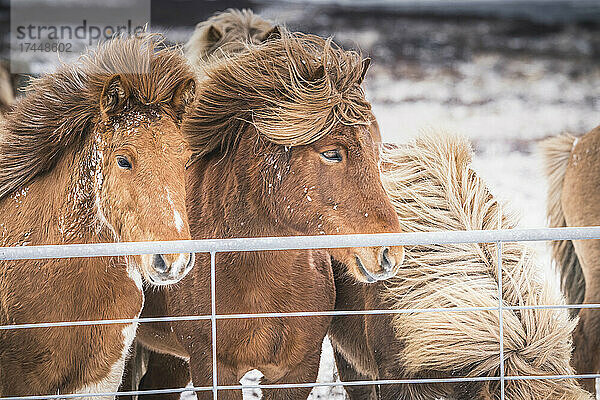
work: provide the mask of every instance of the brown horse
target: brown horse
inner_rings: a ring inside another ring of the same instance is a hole
[[[595,201],[600,175],[597,150],[600,145],[600,126],[578,139],[570,135],[563,135],[546,140],[542,145],[545,157],[546,173],[549,181],[547,205],[548,222],[551,227],[581,226],[600,225],[600,211]],[[600,269],[597,261],[600,256],[600,240],[581,240],[579,241],[556,241],[552,243],[554,260],[561,273],[561,285],[569,304],[581,304],[600,303]],[[578,311],[579,321],[574,336],[573,365],[578,374],[592,374],[600,372],[600,311],[593,309],[582,309]],[[581,380],[588,390],[595,391],[594,379]]]
[[[114,39],[70,65],[66,65],[34,82],[27,94],[10,114],[0,140],[0,218],[1,246],[190,239],[185,203],[185,165],[190,155],[188,143],[181,130],[181,117],[195,94],[193,75],[180,52],[170,49],[158,50],[156,39],[148,37],[142,39]],[[136,318],[143,307],[142,276],[151,284],[162,285],[177,282],[192,268],[194,254],[165,254],[144,256],[10,261],[0,262],[0,324]],[[7,330],[0,330],[0,396],[13,396],[111,392],[118,388],[127,354],[136,332],[136,323],[123,324]]]
[[[356,53],[343,51],[329,41],[313,36],[282,32],[281,38],[270,40],[222,64],[216,64],[207,70],[207,78],[199,90],[196,108],[184,125],[200,158],[189,168],[188,207],[193,238],[212,238],[389,232],[398,232],[398,220],[381,184],[377,166],[377,156],[367,127],[371,114],[360,85],[364,77],[366,64]],[[394,274],[404,256],[401,247],[256,252],[216,254],[216,291],[217,313],[242,313],[333,310],[335,297],[330,255],[346,263],[345,274],[364,283],[387,278]],[[290,383],[313,382],[316,378],[322,343],[330,322],[330,317],[289,317],[217,321],[218,381],[220,385],[235,385],[247,371],[256,368],[264,373],[263,383]],[[161,324],[145,324],[140,327],[138,340],[151,349],[189,359],[193,383],[197,386],[212,385],[210,322],[174,322]],[[178,289],[148,293],[144,316],[210,314],[210,272],[208,256],[202,254],[189,279],[184,279]],[[262,390],[264,398],[305,399],[311,388]],[[171,363],[182,374],[169,387],[185,385],[190,377],[181,361],[180,368]],[[219,392],[219,398],[241,398],[241,391],[228,390]],[[156,382],[145,378],[140,389],[157,387]],[[149,377],[159,377],[164,371],[148,369]],[[198,398],[212,397],[210,393],[198,392]]]
[[[267,20],[247,9],[228,9],[214,15],[207,20],[197,24],[193,34],[185,45],[186,55],[202,79],[202,72],[209,64],[225,56],[242,52],[249,46],[262,43],[270,38],[275,38],[279,36],[279,28]],[[143,376],[142,387],[159,389],[165,387],[179,387],[184,386],[190,381],[187,362],[181,360],[168,355],[153,352],[136,343],[131,361],[128,361],[120,391],[136,390]],[[176,371],[181,369],[181,373],[163,374],[162,369]],[[130,399],[130,396],[120,396],[124,400]],[[178,399],[178,394],[172,396]],[[178,377],[175,382],[171,380]]]
[[[186,54],[192,64],[196,66],[199,71],[207,67],[208,63],[221,57],[241,52],[249,46],[259,44],[269,39],[274,39],[280,36],[279,27],[249,10],[229,9],[221,13],[217,13],[206,21],[199,23],[194,34],[186,44]],[[187,362],[169,355],[153,352],[138,344],[134,351],[134,355],[128,363],[122,387],[122,391],[141,389],[154,389],[183,387],[190,381]],[[376,149],[382,141],[378,125],[372,114],[367,124]],[[178,399],[180,395],[174,394],[172,399]],[[124,400],[129,399],[128,395],[120,397]]]
[[[279,27],[267,20],[255,14],[249,9],[228,9],[223,12],[217,13],[207,20],[197,24],[194,32],[185,46],[186,54],[192,65],[202,68],[212,56],[217,57],[228,54],[240,53],[250,44],[259,44],[267,40],[273,33],[277,34]]]
[[[389,379],[499,376],[500,318],[497,310],[489,311],[416,312],[391,315],[339,316],[334,318],[330,332],[341,381]],[[509,229],[515,227],[515,219],[509,215],[470,166],[471,154],[470,146],[464,138],[442,134],[430,134],[400,147],[386,149],[382,156],[382,182],[396,209],[402,230],[416,232],[455,230]],[[358,286],[336,273],[336,309],[412,309],[498,306],[498,265],[495,244],[460,244],[422,245],[407,248],[405,264],[397,276],[384,283]],[[573,371],[569,364],[573,323],[564,309],[505,309],[503,315],[505,375],[572,375]],[[558,291],[548,287],[530,249],[522,243],[504,243],[502,250],[502,300],[506,306],[522,306],[564,304]],[[500,399],[500,390],[498,381],[487,382],[395,384],[346,388],[351,399]],[[589,395],[570,379],[557,380],[508,380],[505,387],[507,399],[531,400],[538,399],[590,399]],[[333,268],[344,268],[337,263]]]

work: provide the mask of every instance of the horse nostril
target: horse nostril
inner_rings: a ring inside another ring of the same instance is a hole
[[[189,259],[185,269],[191,269],[193,266],[195,262],[195,253],[190,253]]]
[[[393,262],[392,261],[389,256],[389,247],[384,247],[381,253],[381,266],[384,271],[388,272],[392,270],[394,266]]]
[[[167,269],[167,265],[162,255],[155,254],[153,258],[153,266],[156,271],[160,273],[164,273]]]

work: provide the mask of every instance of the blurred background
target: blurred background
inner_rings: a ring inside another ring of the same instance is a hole
[[[475,152],[475,166],[497,195],[522,216],[522,227],[540,227],[545,225],[545,197],[546,185],[536,144],[543,138],[565,132],[581,135],[600,124],[600,0],[594,0],[370,0],[291,0],[285,1],[247,0],[197,1],[193,0],[151,0],[151,30],[165,33],[170,42],[186,43],[196,23],[230,7],[251,9],[262,16],[291,29],[333,37],[342,47],[359,50],[373,59],[366,81],[367,98],[371,101],[385,142],[405,142],[423,130],[440,129],[462,133],[471,138]],[[6,60],[10,17],[7,0],[0,0],[0,30],[1,56]],[[326,342],[320,380],[336,379],[329,346]],[[343,398],[342,388],[313,390],[313,398]],[[550,266],[546,244],[538,244],[537,248],[545,264]],[[47,0],[57,3],[74,0]],[[555,278],[549,268],[548,279]]]

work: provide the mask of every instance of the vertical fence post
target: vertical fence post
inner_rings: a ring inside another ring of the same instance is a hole
[[[216,264],[215,260],[216,254],[213,250],[210,254],[211,264],[211,308],[212,352],[212,385],[213,399],[217,400],[217,387],[218,383],[217,378],[217,348],[216,335],[217,331],[216,326]]]
[[[499,363],[500,369],[500,380],[501,400],[504,400],[505,396],[505,377],[504,354],[504,344],[503,321],[503,304],[502,259],[502,242],[497,242],[496,245],[497,254],[498,276],[498,285],[499,307],[498,311],[499,313],[499,342],[500,350],[499,348],[500,358]]]

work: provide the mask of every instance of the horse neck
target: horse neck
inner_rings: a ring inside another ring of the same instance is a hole
[[[269,211],[262,200],[266,194],[262,192],[262,185],[257,178],[258,174],[257,169],[237,163],[239,159],[234,156],[225,158],[216,156],[200,160],[193,165],[188,175],[188,206],[191,232],[194,239],[215,238],[290,236],[300,233],[279,222]],[[293,263],[302,253],[309,254],[308,250],[286,251],[239,252],[231,254],[227,257],[221,257],[219,264],[231,274],[242,274],[244,279],[260,278],[273,273],[282,274],[282,269],[294,268]],[[244,265],[244,267],[226,268],[220,263],[229,263],[233,265]]]
[[[66,153],[50,171],[36,177],[31,181],[0,201],[0,211],[5,222],[0,227],[4,246],[23,245],[78,243],[91,243],[113,241],[105,228],[100,229],[95,209],[95,193],[93,183],[95,177],[91,173],[92,147],[90,143]]]

